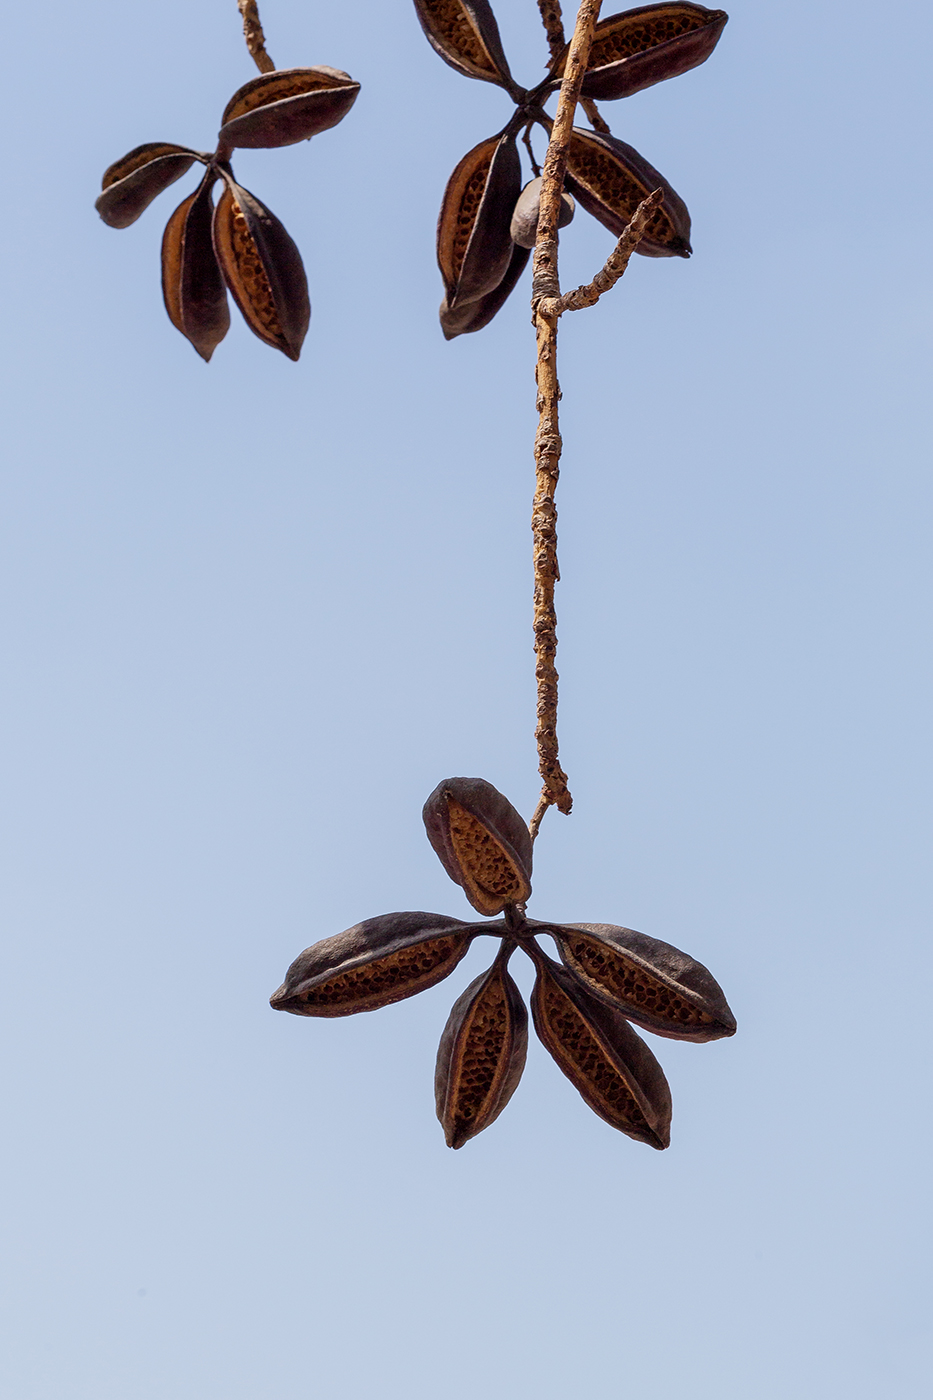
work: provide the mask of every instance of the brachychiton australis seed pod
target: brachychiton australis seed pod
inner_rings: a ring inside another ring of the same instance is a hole
[[[449,65],[465,76],[492,82],[510,89],[513,85],[507,61],[502,48],[497,22],[488,0],[414,0],[417,15],[430,44]]]
[[[344,72],[325,65],[279,70],[254,78],[235,93],[224,112],[218,139],[221,146],[244,148],[275,148],[297,143],[337,125],[350,110],[360,90],[360,85]]]
[[[474,301],[496,288],[508,269],[512,253],[510,222],[521,188],[521,166],[514,135],[507,130],[478,144],[460,161],[450,178],[442,201],[437,230],[437,260],[444,281],[447,305],[452,310],[460,303]]]
[[[440,306],[440,322],[445,339],[450,340],[461,334],[479,331],[492,320],[513,290],[530,257],[530,251],[515,245],[506,272],[498,286],[484,296],[474,301],[458,303],[455,309],[450,308],[445,297]]]
[[[630,96],[661,81],[678,76],[702,64],[713,52],[728,18],[725,12],[685,3],[663,3],[640,7],[600,20],[595,30],[582,90],[584,96],[602,100],[614,100]],[[551,66],[556,77],[563,77],[569,45],[555,59]]]
[[[551,925],[548,931],[556,942],[562,961],[597,995],[616,1007],[631,1021],[662,1037],[703,1042],[730,1036],[736,1032],[735,1018],[718,983],[703,965],[667,943],[626,928],[602,924]]]
[[[489,783],[481,779],[451,778],[438,785],[425,804],[423,817],[429,840],[451,879],[462,887],[470,903],[483,915],[494,916],[510,905],[522,904],[530,897],[533,845],[528,828],[512,804]]]
[[[535,960],[538,974],[532,996],[532,1013],[537,1034],[564,1074],[568,1077],[591,1108],[615,1128],[660,1150],[670,1145],[671,1096],[667,1080],[657,1060],[620,1012],[595,996],[570,972],[536,949]]]
[[[510,226],[510,231],[513,242],[519,246],[530,250],[534,248],[536,240],[541,190],[544,178],[538,176],[526,184],[514,208]],[[567,227],[573,219],[575,211],[575,204],[571,195],[562,190],[558,224],[559,228]]]
[[[454,1004],[439,1046],[435,1078],[436,1112],[444,1129],[447,1145],[456,1149],[490,1125],[503,1110],[520,1082],[526,1056],[528,1035],[528,1014],[520,992],[506,968],[513,945],[505,944],[491,967],[472,982]]]
[[[135,222],[155,198],[184,174],[196,160],[208,164],[210,156],[167,142],[151,142],[137,147],[107,169],[102,179],[102,192],[95,202],[95,208],[107,226],[123,229]]]
[[[212,190],[216,175],[209,169],[198,189],[177,208],[167,223],[162,242],[162,282],[164,303],[171,322],[190,342],[205,361],[209,361],[214,350],[229,328],[230,319],[225,285],[214,255],[211,232],[213,211]]]
[[[478,928],[463,921],[423,912],[399,912],[365,920],[340,934],[317,943],[303,952],[289,967],[285,981],[270,998],[272,1008],[306,1016],[339,1017],[376,1009],[397,1002],[435,985],[449,975],[465,955]]]
[[[567,186],[582,206],[617,236],[621,235],[642,200],[656,188],[663,189],[663,201],[653,213],[636,251],[651,257],[690,256],[690,217],[685,204],[660,173],[630,146],[611,136],[574,127],[568,154]]]

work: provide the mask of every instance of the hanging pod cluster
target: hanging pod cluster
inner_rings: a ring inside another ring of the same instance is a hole
[[[360,87],[348,74],[325,65],[266,72],[240,88],[227,104],[213,155],[169,143],[148,143],[136,148],[106,170],[95,208],[110,227],[125,228],[138,219],[150,203],[197,162],[206,168],[198,188],[180,204],[168,221],[162,243],[162,282],[164,301],[170,320],[207,362],[229,328],[228,291],[251,329],[263,342],[297,361],[308,328],[310,309],[306,276],[298,249],[280,221],[262,202],[236,182],[229,159],[236,148],[275,148],[308,139],[339,123],[353,105]],[[222,191],[215,207],[213,191],[218,182]]]
[[[450,778],[437,786],[422,811],[428,838],[446,870],[484,921],[470,922],[427,912],[399,912],[372,918],[307,949],[290,965],[284,983],[271,997],[272,1007],[303,1016],[332,1017],[379,1009],[433,986],[452,973],[478,935],[498,938],[502,944],[490,968],[472,981],[454,1004],[441,1038],[435,1073],[436,1110],[449,1146],[458,1148],[491,1124],[508,1103],[522,1075],[528,1042],[528,1014],[520,992],[507,968],[517,947],[533,960],[537,977],[531,997],[532,1022],[539,1039],[591,1109],[614,1128],[659,1150],[670,1144],[671,1096],[662,1068],[632,1024],[661,1036],[701,1043],[734,1034],[735,1021],[720,987],[704,966],[671,945],[620,926],[587,923],[564,925],[528,919],[524,907],[531,894],[532,838],[518,811],[490,784],[482,779]],[[536,939],[543,935],[553,939],[560,961],[548,957]]]
[[[414,0],[419,19],[432,47],[460,74],[500,85],[515,102],[515,113],[502,131],[475,146],[457,165],[446,187],[438,220],[437,259],[445,288],[439,318],[446,339],[481,329],[493,318],[517,284],[534,245],[540,184],[536,178],[523,187],[517,136],[535,123],[550,132],[551,121],[542,105],[560,84],[569,46],[551,60],[545,79],[528,91],[514,81],[503,50],[495,16],[487,0]],[[634,8],[600,21],[596,29],[583,88],[584,95],[607,100],[620,99],[698,66],[711,54],[728,19],[725,12],[693,4],[665,3]],[[685,204],[661,174],[631,146],[607,133],[574,128],[569,151],[561,227],[573,218],[574,200],[618,237],[643,199],[657,188],[664,194],[636,251],[652,257],[690,256],[690,217]]]

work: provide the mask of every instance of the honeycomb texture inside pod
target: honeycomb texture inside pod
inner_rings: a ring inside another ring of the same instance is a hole
[[[674,991],[645,970],[616,955],[601,942],[581,935],[571,935],[564,939],[568,951],[584,973],[616,996],[638,1007],[654,1017],[685,1027],[711,1025],[713,1018],[681,997]]]
[[[572,1003],[558,988],[548,981],[543,988],[543,1009],[554,1039],[585,1081],[594,1097],[601,1102],[608,1116],[614,1120],[623,1117],[636,1129],[652,1136],[652,1130],[625,1081],[607,1059],[603,1050]]]
[[[648,50],[660,44],[702,27],[708,22],[708,16],[695,14],[686,9],[644,17],[640,22],[627,25],[619,25],[618,29],[596,34],[591,49],[588,64],[589,69],[617,62]]]
[[[509,1017],[504,985],[501,978],[493,977],[473,1008],[463,1043],[461,1065],[456,1085],[452,1116],[454,1137],[459,1136],[461,1129],[473,1123],[486,1107],[498,1073],[509,1032]]]
[[[516,902],[522,900],[525,887],[521,877],[503,850],[481,823],[452,798],[448,800],[451,839],[458,859],[462,867],[482,890],[505,902]]]
[[[572,177],[597,197],[625,222],[629,222],[639,203],[652,191],[639,183],[606,152],[591,143],[574,138],[571,143],[568,165]],[[647,226],[647,235],[661,245],[668,245],[678,241],[678,236],[662,206],[655,210]]]
[[[454,938],[439,938],[418,943],[390,955],[341,973],[313,988],[303,999],[310,1006],[332,1007],[350,1004],[391,993],[394,989],[412,991],[419,982],[432,977],[444,963],[458,961],[463,949],[462,940]]]
[[[451,51],[480,70],[497,77],[497,71],[458,0],[422,0],[422,10],[430,18],[432,30],[449,46]]]

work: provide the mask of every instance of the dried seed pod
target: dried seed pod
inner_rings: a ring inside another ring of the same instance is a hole
[[[260,75],[243,86],[232,97],[223,114],[219,140],[222,146],[258,148],[282,147],[309,138],[339,123],[351,108],[360,90],[360,85],[344,72],[325,65],[288,69]]]
[[[463,75],[492,82],[510,89],[514,86],[502,47],[496,20],[488,0],[415,0],[416,12],[429,43],[445,61]]]
[[[306,1016],[338,1017],[381,1008],[427,989],[447,977],[462,959],[479,928],[447,916],[423,912],[400,912],[368,919],[336,936],[324,939],[304,951],[290,966],[284,982],[271,997],[272,1008]]]
[[[445,297],[440,306],[440,322],[445,339],[450,340],[459,335],[480,330],[492,320],[514,289],[530,257],[530,250],[514,246],[506,273],[497,287],[476,301],[458,303],[455,310],[450,310]]]
[[[440,1041],[435,1076],[436,1111],[449,1147],[456,1149],[490,1125],[505,1107],[518,1085],[526,1061],[528,1016],[520,991],[506,969],[511,946],[505,945],[490,969],[473,980],[454,1005]]]
[[[213,225],[214,248],[223,276],[249,327],[260,339],[297,361],[311,319],[306,278],[298,249],[278,219],[254,196],[225,174],[225,188],[216,208]]]
[[[662,176],[630,146],[609,135],[574,128],[568,154],[567,185],[582,206],[618,237],[623,231],[642,199],[657,188],[663,189],[663,199],[649,221],[646,232],[636,250],[649,257],[690,256],[690,217],[685,204]]]
[[[533,249],[536,241],[541,189],[544,177],[538,176],[526,184],[515,206],[510,225],[510,232],[513,242],[522,248]],[[575,203],[571,195],[565,190],[562,190],[558,227],[563,228],[572,221],[575,211]]]
[[[511,216],[521,188],[521,166],[514,135],[507,131],[481,142],[462,159],[451,176],[444,194],[437,227],[437,260],[444,281],[447,304],[452,310],[460,303],[478,300],[497,287],[508,270],[512,252],[512,242],[509,230]]]
[[[152,142],[137,147],[106,169],[102,181],[102,192],[94,204],[104,223],[115,228],[125,228],[132,224],[161,192],[183,175],[196,160],[207,163],[211,157],[172,143]]]
[[[658,1149],[667,1148],[670,1138],[671,1097],[666,1078],[653,1054],[617,1009],[592,994],[576,976],[535,949],[534,956],[538,974],[532,996],[532,1013],[536,1032],[558,1065],[593,1110],[615,1128]]]
[[[596,27],[582,90],[585,96],[602,100],[611,100],[629,96],[656,83],[679,75],[703,63],[713,52],[729,16],[721,10],[710,10],[696,4],[663,3],[639,7],[601,20]],[[557,77],[562,77],[570,45],[553,60],[552,69]]]
[[[168,221],[162,241],[162,286],[165,305],[171,322],[191,343],[205,361],[209,361],[216,346],[224,337],[229,327],[230,319],[225,286],[214,253],[211,232],[213,206],[212,189],[216,176],[209,169],[196,192],[183,201]]]
[[[664,1037],[701,1042],[733,1035],[736,1029],[736,1022],[719,985],[706,967],[671,945],[626,928],[602,924],[549,926],[564,964],[596,994],[618,1008],[631,1022]]]
[[[512,804],[489,783],[482,779],[452,778],[440,783],[424,804],[423,816],[429,840],[451,879],[462,887],[470,903],[483,915],[495,916],[508,905],[523,903],[530,896],[533,844],[527,827]]]

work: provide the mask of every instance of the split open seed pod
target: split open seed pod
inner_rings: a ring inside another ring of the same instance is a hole
[[[646,232],[637,246],[637,252],[651,257],[690,256],[690,217],[686,205],[664,178],[632,147],[611,136],[574,127],[568,154],[567,186],[582,206],[618,237],[624,230],[641,201],[655,189],[663,189],[663,199],[650,218]]]
[[[281,223],[256,197],[235,182],[229,172],[224,172],[225,187],[214,213],[213,238],[215,253],[226,283],[250,329],[267,344],[280,350],[291,359],[297,361],[309,325],[310,309],[306,277],[299,251]]]
[[[507,905],[523,903],[530,897],[533,845],[527,826],[511,803],[488,782],[475,778],[452,778],[440,783],[424,804],[423,817],[429,840],[451,879],[463,888],[470,903],[483,915],[493,916],[503,911]]]
[[[729,17],[724,11],[707,9],[699,4],[663,3],[638,7],[601,20],[596,27],[582,90],[584,96],[604,100],[624,98],[666,79],[678,76],[703,63],[713,51]],[[556,77],[563,77],[569,45],[555,59],[551,65]]]
[[[508,64],[503,51],[496,20],[488,0],[415,0],[416,12],[429,43],[445,61],[463,75],[495,83],[508,89],[513,86]]]
[[[618,1008],[631,1022],[664,1037],[701,1042],[733,1035],[737,1024],[720,986],[706,967],[671,945],[626,928],[601,924],[579,924],[549,927],[563,962],[595,994]]]
[[[344,72],[325,65],[288,69],[260,75],[243,86],[232,97],[223,114],[219,140],[221,146],[248,148],[266,148],[286,146],[311,137],[338,124],[353,106],[361,86]]]
[[[105,223],[114,228],[125,228],[135,222],[154,199],[187,171],[195,160],[208,163],[210,157],[187,148],[166,142],[152,142],[136,148],[106,169],[102,181],[102,192],[95,202],[95,207]]]
[[[515,245],[505,274],[498,286],[484,296],[474,301],[458,303],[455,309],[451,310],[445,297],[440,306],[440,322],[445,339],[449,341],[459,335],[480,330],[493,319],[514,289],[530,257],[530,250]]]
[[[510,232],[513,242],[522,248],[533,249],[536,241],[541,189],[544,178],[540,176],[533,179],[525,185],[515,206],[510,225]],[[571,195],[566,190],[562,191],[558,224],[559,229],[565,227],[572,221],[575,211],[575,204]]]
[[[290,966],[284,982],[269,999],[273,1008],[304,1016],[339,1017],[377,1009],[417,994],[446,978],[465,955],[478,927],[446,916],[423,912],[400,912],[368,919],[338,935],[322,940],[303,952]]]
[[[478,300],[498,286],[508,270],[512,254],[510,220],[521,189],[521,166],[514,134],[507,130],[478,144],[457,165],[446,187],[438,220],[437,237],[437,260],[444,282],[447,305],[452,310],[460,303]]]
[[[490,1125],[505,1107],[519,1083],[526,1059],[528,1014],[520,992],[507,970],[508,953],[504,947],[490,969],[475,979],[455,1002],[440,1041],[435,1076],[436,1109],[449,1147],[457,1149]]]
[[[671,1098],[668,1083],[656,1058],[619,1011],[590,992],[569,970],[560,966],[536,949],[534,955],[538,976],[532,993],[532,1014],[537,1034],[564,1074],[569,1078],[589,1106],[611,1126],[659,1150],[668,1147],[670,1138]]]
[[[162,286],[165,305],[171,322],[191,343],[205,361],[209,361],[216,346],[224,337],[229,327],[230,319],[225,285],[215,258],[211,232],[213,208],[212,189],[216,176],[209,170],[195,193],[186,198],[169,219],[162,241]]]

